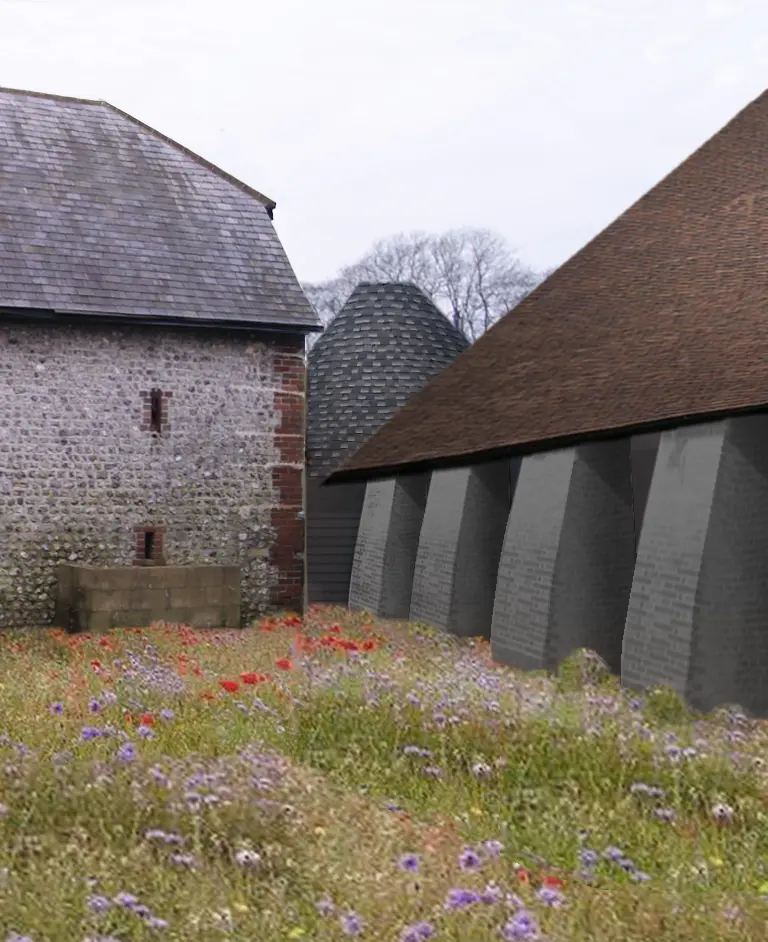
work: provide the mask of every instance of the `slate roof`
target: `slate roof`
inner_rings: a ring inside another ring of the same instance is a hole
[[[371,435],[432,377],[456,358],[469,345],[467,340],[418,288],[410,284],[380,284],[362,283],[353,291],[346,304],[311,349],[308,358],[307,465],[310,477],[325,477]]]
[[[768,405],[768,91],[755,100],[706,143],[554,273],[399,412],[347,462],[334,480],[363,478],[419,468],[456,466],[471,460],[552,448],[590,437],[666,427]]]
[[[299,285],[270,219],[274,202],[173,141],[105,102],[81,100],[0,88],[0,309],[34,308],[70,314],[130,315],[313,328],[320,324]]]

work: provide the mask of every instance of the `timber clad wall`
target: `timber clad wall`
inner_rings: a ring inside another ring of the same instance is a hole
[[[307,483],[307,513],[308,593],[310,601],[347,606],[353,558],[365,492],[365,484],[340,485],[336,487],[322,489],[319,481],[310,479]]]
[[[151,327],[0,326],[0,530],[0,626],[50,623],[54,613],[57,564],[130,567],[141,550],[135,532],[154,527],[163,541],[155,544],[169,565],[233,564],[241,568],[242,617],[249,620],[273,604],[300,605],[302,578],[301,468],[303,459],[304,369],[300,341],[266,341],[261,333]],[[143,392],[157,388],[167,393],[167,423],[157,435],[147,430]]]

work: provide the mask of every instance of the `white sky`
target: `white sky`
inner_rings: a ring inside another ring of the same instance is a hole
[[[524,260],[538,267],[558,266],[768,86],[768,3],[764,0],[0,0],[0,85],[108,100],[223,167],[276,200],[275,225],[301,280],[322,280],[363,253],[375,239],[411,229],[434,231],[465,225],[491,228],[504,236]]]

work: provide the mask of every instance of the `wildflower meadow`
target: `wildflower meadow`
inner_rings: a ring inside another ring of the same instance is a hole
[[[130,940],[454,940],[548,940],[552,942],[695,942],[768,939],[768,723],[749,719],[734,706],[709,716],[694,716],[672,692],[658,689],[641,696],[622,689],[591,652],[577,652],[555,676],[514,671],[491,664],[487,642],[448,637],[423,626],[379,622],[366,614],[314,607],[306,616],[273,617],[241,631],[198,631],[170,624],[121,629],[103,637],[43,629],[0,634],[0,942],[126,942]]]

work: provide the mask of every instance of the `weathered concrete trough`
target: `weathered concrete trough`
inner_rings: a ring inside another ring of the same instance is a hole
[[[237,628],[241,625],[240,570],[238,566],[199,565],[146,567],[130,566],[106,568],[64,564],[57,567],[58,593],[55,620],[57,625],[70,631],[105,631],[115,627],[141,627],[159,621],[187,624],[194,628],[221,627]]]

